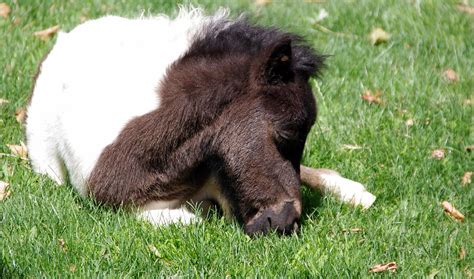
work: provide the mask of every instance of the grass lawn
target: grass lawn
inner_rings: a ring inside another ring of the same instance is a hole
[[[461,180],[465,172],[474,170],[474,154],[464,149],[474,143],[473,112],[474,90],[474,16],[458,10],[458,1],[416,0],[368,1],[277,1],[265,6],[257,6],[252,1],[191,1],[211,12],[220,6],[229,6],[235,16],[244,10],[255,23],[273,25],[304,35],[310,43],[323,53],[331,55],[323,79],[314,85],[320,116],[307,141],[303,164],[334,169],[347,177],[363,183],[378,198],[373,207],[366,211],[342,204],[333,198],[303,190],[303,228],[299,234],[288,237],[273,235],[252,239],[246,236],[237,224],[215,216],[203,223],[186,227],[173,226],[157,229],[124,211],[112,212],[80,198],[71,187],[59,187],[47,178],[34,174],[26,160],[4,155],[0,156],[0,180],[10,183],[11,195],[0,203],[0,277],[110,277],[114,278],[171,276],[186,277],[364,277],[374,275],[367,270],[377,264],[395,261],[399,267],[394,274],[404,276],[472,277],[474,270],[474,183],[462,185]],[[54,44],[54,38],[45,42],[33,36],[33,32],[59,24],[63,30],[70,30],[86,18],[95,18],[107,14],[136,16],[145,11],[175,15],[177,11],[175,1],[63,0],[6,0],[12,11],[7,18],[0,17],[0,98],[10,101],[0,105],[0,153],[11,154],[6,144],[17,144],[25,139],[23,126],[15,120],[15,110],[26,105],[38,63]],[[367,37],[374,27],[381,27],[392,35],[387,42],[374,47]],[[443,213],[440,202],[448,200],[467,217],[464,222],[456,221]],[[371,104],[360,98],[365,90],[380,91],[383,104]],[[449,81],[443,74],[450,67],[459,77],[459,81]],[[441,160],[430,158],[434,149],[444,149],[445,157]],[[330,15],[318,23],[314,21],[322,8]],[[361,146],[355,150],[344,148],[345,144]],[[350,232],[359,227],[361,232]],[[474,6],[472,0],[466,5]]]

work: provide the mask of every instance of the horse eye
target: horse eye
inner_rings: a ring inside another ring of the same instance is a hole
[[[297,139],[299,134],[297,129],[296,129],[289,127],[284,127],[287,129],[280,129],[275,131],[275,136],[278,142],[279,141],[289,141]]]

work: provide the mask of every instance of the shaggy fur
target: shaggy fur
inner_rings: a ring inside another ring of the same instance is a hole
[[[242,19],[231,21],[222,13],[208,18],[194,11],[181,13],[175,21],[163,17],[133,21],[114,17],[86,23],[60,38],[43,65],[35,87],[27,125],[28,143],[34,169],[62,182],[67,168],[73,184],[83,194],[88,193],[99,202],[113,206],[130,205],[146,208],[152,203],[159,211],[155,217],[165,214],[163,209],[178,209],[189,200],[214,199],[243,224],[247,233],[267,232],[274,229],[286,233],[296,230],[301,211],[299,165],[306,137],[316,118],[316,104],[307,80],[319,73],[324,59],[304,44],[298,36],[274,29],[255,26]],[[175,32],[163,32],[167,27]],[[123,37],[130,33],[131,38]]]

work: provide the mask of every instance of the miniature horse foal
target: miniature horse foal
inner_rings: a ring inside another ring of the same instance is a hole
[[[281,233],[290,233],[298,229],[301,212],[300,182],[300,161],[307,135],[316,118],[315,100],[307,80],[319,73],[324,59],[305,44],[298,36],[275,29],[255,26],[243,19],[231,20],[221,11],[212,16],[204,16],[199,10],[183,11],[173,20],[163,16],[150,18],[128,19],[110,16],[86,22],[67,33],[60,33],[55,46],[41,65],[28,113],[26,132],[31,161],[35,171],[46,174],[59,183],[64,183],[67,177],[80,194],[91,196],[100,203],[115,206],[132,206],[141,208],[140,216],[155,224],[188,223],[196,217],[185,208],[186,203],[212,200],[218,203],[226,215],[233,216],[241,223],[248,234],[263,233],[275,230]]]

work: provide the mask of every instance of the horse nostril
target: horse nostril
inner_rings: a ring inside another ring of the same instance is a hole
[[[295,205],[295,202],[285,202],[277,204],[261,210],[250,219],[245,225],[245,230],[248,235],[261,234],[265,234],[272,231],[275,231],[280,234],[285,235],[289,235],[298,231],[300,227],[299,220],[300,214]]]

